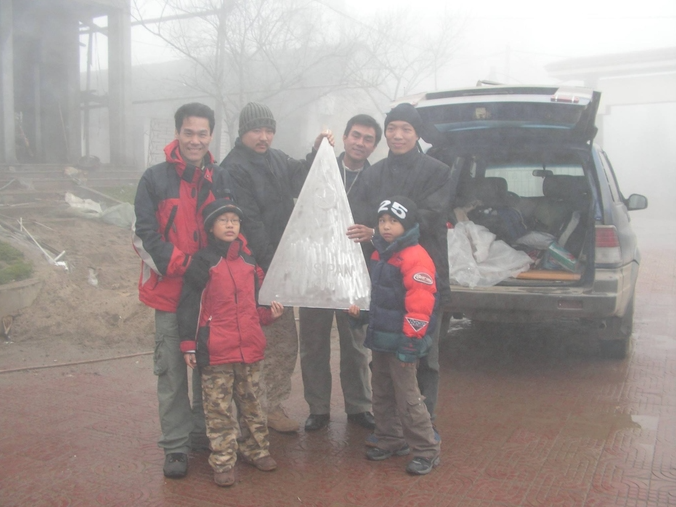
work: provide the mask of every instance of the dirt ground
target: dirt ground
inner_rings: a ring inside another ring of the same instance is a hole
[[[35,246],[27,240],[10,240],[11,244],[23,251],[25,256],[33,261],[36,276],[44,281],[41,292],[33,304],[15,314],[9,340],[0,340],[0,369],[17,368],[86,360],[152,351],[154,322],[152,310],[139,302],[137,289],[140,261],[132,247],[130,230],[107,224],[98,219],[83,217],[75,213],[63,202],[53,206],[22,212],[23,223],[34,237],[59,252],[66,251],[62,259],[67,262],[69,269],[50,265]],[[90,267],[96,275],[97,285],[90,284]],[[3,214],[3,220],[7,223],[13,222]],[[7,234],[2,234],[1,239],[8,240]]]

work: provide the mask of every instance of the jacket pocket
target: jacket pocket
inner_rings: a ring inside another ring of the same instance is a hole
[[[160,340],[156,340],[155,345],[153,357],[154,364],[153,365],[153,371],[156,376],[160,376],[166,373],[168,369],[168,363],[167,359],[163,353],[164,343],[164,339]]]
[[[178,209],[178,205],[174,205],[171,210],[167,223],[164,230],[164,237],[165,241],[169,241],[169,234],[171,230],[175,220],[177,213]]]

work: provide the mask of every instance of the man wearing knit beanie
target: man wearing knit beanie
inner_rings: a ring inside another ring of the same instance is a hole
[[[353,208],[355,224],[347,230],[348,237],[356,242],[369,242],[375,232],[376,218],[373,213],[383,200],[393,195],[403,196],[416,203],[420,232],[419,242],[427,251],[433,260],[439,276],[438,290],[443,302],[448,301],[450,293],[447,245],[446,238],[447,233],[446,224],[451,208],[451,197],[455,192],[450,167],[437,160],[420,152],[418,142],[425,125],[419,113],[412,104],[404,103],[396,106],[386,116],[384,133],[389,149],[388,157],[364,170],[359,201]],[[433,334],[434,342],[428,356],[421,359],[418,370],[418,382],[428,410],[434,422],[438,391],[439,373],[438,352],[439,330],[439,325]],[[378,445],[372,434],[367,440],[367,445]]]
[[[282,151],[271,147],[276,131],[276,123],[272,111],[267,105],[251,102],[244,106],[239,117],[239,134],[234,147],[221,163],[233,178],[237,201],[247,219],[243,226],[243,232],[247,238],[249,246],[258,264],[267,271],[294,207],[294,200],[299,194],[321,141],[326,137],[333,147],[333,134],[329,131],[320,133],[315,140],[313,149],[304,160],[294,160]],[[280,432],[297,432],[300,424],[289,418],[280,404],[289,397],[291,390],[291,379],[298,356],[298,337],[293,308],[286,308],[282,316],[264,330],[268,344],[263,372],[263,385],[266,390],[268,427]]]
[[[240,112],[239,121],[239,129],[238,133],[240,137],[250,130],[265,127],[270,128],[274,134],[276,131],[276,122],[270,108],[266,105],[253,102],[249,102]]]

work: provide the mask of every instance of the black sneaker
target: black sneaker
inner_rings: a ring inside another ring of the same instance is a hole
[[[407,443],[403,447],[397,450],[391,451],[386,450],[376,447],[371,448],[367,450],[366,455],[367,459],[374,461],[381,461],[386,459],[394,455],[399,456],[404,456],[410,454],[410,449]]]
[[[188,456],[184,453],[170,453],[165,456],[165,461],[163,469],[164,476],[168,478],[181,478],[186,476],[188,468]]]
[[[425,475],[431,472],[432,469],[440,464],[440,459],[441,458],[437,457],[432,460],[420,457],[416,457],[409,462],[406,467],[406,471],[410,474],[417,475]]]
[[[373,414],[367,411],[354,414],[348,414],[347,417],[348,421],[350,422],[371,430],[375,429],[375,422]]]

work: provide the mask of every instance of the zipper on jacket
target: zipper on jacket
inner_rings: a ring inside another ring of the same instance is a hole
[[[241,327],[239,321],[239,312],[237,308],[235,312],[235,317],[237,320],[237,325],[239,340],[239,348],[241,360],[244,363],[244,359],[242,351],[242,336]],[[238,306],[237,284],[234,276],[233,276],[229,261],[225,257],[224,259],[233,283],[234,291],[234,298],[236,306]]]
[[[178,205],[174,205],[170,213],[168,221],[165,227],[164,233],[164,237],[165,241],[168,241],[168,236],[171,229],[174,223],[176,215],[177,215]]]

